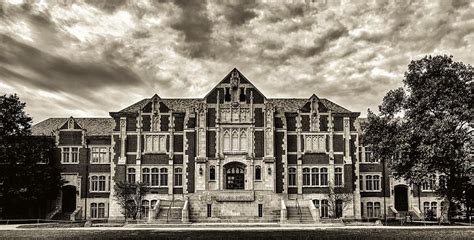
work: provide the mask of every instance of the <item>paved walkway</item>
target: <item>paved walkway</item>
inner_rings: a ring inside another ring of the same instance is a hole
[[[120,227],[109,227],[105,226],[99,227],[94,227],[48,228],[17,228],[22,225],[0,225],[0,231],[9,230],[49,230],[53,229],[59,231],[88,231],[92,230],[109,231],[119,231],[140,230],[164,232],[185,231],[277,231],[314,230],[322,230],[329,229],[333,230],[338,229],[474,229],[474,225],[470,226],[337,226],[331,225],[325,226],[309,224],[283,224],[276,226],[273,224],[268,224],[268,226],[261,226],[265,224],[258,225],[245,223],[235,223],[224,226],[227,224],[221,224],[217,227],[209,224],[189,224],[192,226],[185,226],[179,227],[175,225],[171,226],[161,225],[157,225],[145,227],[134,225],[127,225]]]

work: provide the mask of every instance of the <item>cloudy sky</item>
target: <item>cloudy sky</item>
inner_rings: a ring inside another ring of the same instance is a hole
[[[117,111],[133,103],[156,93],[162,97],[202,97],[235,66],[268,97],[309,97],[314,93],[323,98],[327,98],[349,109],[366,115],[367,108],[376,109],[387,90],[400,87],[403,75],[410,61],[431,54],[452,54],[455,60],[474,65],[474,1],[465,0],[447,1],[378,0],[368,4],[363,1],[297,1],[171,1],[95,0],[75,1],[71,0],[43,1],[0,0],[0,93],[17,93],[27,104],[27,110],[36,123],[48,117],[106,117],[110,111]]]

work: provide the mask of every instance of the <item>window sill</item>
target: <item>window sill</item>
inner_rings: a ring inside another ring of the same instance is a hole
[[[71,162],[73,163],[69,162],[61,162],[61,164],[68,165],[77,165],[80,163],[78,162]]]
[[[421,192],[423,192],[432,193],[436,191],[434,190],[421,190]]]
[[[360,192],[383,192],[380,190],[360,190]]]
[[[89,193],[110,193],[110,191],[94,191],[90,190]]]
[[[329,187],[329,185],[303,185],[303,187],[307,187],[310,188],[308,187],[316,188],[314,187],[320,188]]]
[[[102,163],[90,162],[91,165],[110,165],[110,162],[106,163]]]
[[[382,164],[379,162],[360,162],[360,164],[375,164],[373,165],[378,164]]]

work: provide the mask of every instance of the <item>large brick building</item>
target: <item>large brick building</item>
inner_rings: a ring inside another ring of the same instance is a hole
[[[157,95],[142,100],[120,111],[110,113],[111,118],[50,118],[33,126],[34,135],[52,135],[56,137],[63,170],[62,176],[68,181],[58,199],[56,212],[91,219],[122,219],[121,210],[114,197],[114,184],[121,181],[142,182],[148,184],[147,193],[142,203],[142,219],[155,223],[164,219],[178,221],[283,221],[307,217],[306,221],[313,221],[333,215],[348,218],[381,218],[386,205],[387,216],[410,211],[416,214],[431,208],[440,215],[441,201],[433,195],[431,183],[424,184],[420,190],[393,178],[388,168],[383,175],[384,165],[372,158],[370,151],[360,144],[361,121],[357,112],[352,112],[328,100],[313,95],[308,98],[267,98],[246,78],[235,68],[203,98],[161,98]],[[343,201],[332,201],[331,189],[350,196]]]

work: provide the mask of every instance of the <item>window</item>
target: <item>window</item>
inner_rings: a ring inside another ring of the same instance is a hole
[[[321,186],[327,186],[328,184],[328,169],[326,168],[321,168],[320,172],[321,178]]]
[[[98,204],[97,217],[100,218],[105,218],[105,203],[100,203]]]
[[[288,185],[291,186],[297,186],[296,183],[296,168],[291,167],[290,169],[289,167],[288,174]]]
[[[311,174],[312,185],[315,186],[319,185],[319,169],[317,168],[312,168],[311,172],[312,176]]]
[[[364,208],[364,204],[365,203],[361,202],[361,216],[364,217],[364,212],[365,214]]]
[[[61,160],[63,164],[77,164],[79,161],[79,148],[77,147],[63,147],[61,148],[62,152],[61,157],[62,158]]]
[[[214,181],[216,180],[216,177],[215,166],[210,166],[209,179],[209,180]]]
[[[373,204],[372,202],[367,202],[367,217],[371,218],[374,217],[374,213]]]
[[[324,135],[306,135],[304,144],[305,152],[326,152],[326,136]]]
[[[436,218],[437,216],[437,202],[431,202],[431,209],[433,213],[433,217]]]
[[[446,176],[444,175],[440,175],[439,178],[439,182],[438,186],[441,188],[446,188],[446,182],[447,184],[446,180]]]
[[[324,218],[328,218],[329,216],[329,207],[328,200],[322,200],[321,203],[321,210],[320,217]]]
[[[248,142],[247,131],[243,128],[234,128],[230,129],[225,129],[224,132],[223,136],[224,142],[224,151],[233,151],[244,152],[248,150]]]
[[[380,202],[368,202],[366,203],[367,209],[367,217],[370,218],[379,218],[381,215],[381,206]],[[362,204],[361,206],[363,206]]]
[[[374,157],[373,152],[372,152],[370,147],[365,147],[364,150],[364,156],[365,158],[363,162],[370,163],[377,163],[380,161]]]
[[[90,191],[93,192],[104,192],[109,191],[109,187],[108,182],[109,182],[107,176],[103,175],[91,175],[90,178]]]
[[[436,176],[434,175],[430,175],[432,176],[429,176],[427,180],[425,180],[422,184],[422,191],[433,191],[434,189],[434,187],[436,183]]]
[[[91,203],[90,208],[90,217],[93,218],[98,218],[98,207],[97,203]]]
[[[157,168],[152,168],[151,171],[151,185],[149,186],[159,186],[159,169]]]
[[[181,187],[182,185],[182,168],[177,168],[175,169],[174,178],[174,186]]]
[[[142,172],[142,180],[144,184],[149,186],[151,182],[150,183],[151,178],[150,169],[148,168],[144,168]]]
[[[380,175],[361,175],[360,184],[360,189],[361,191],[370,192],[377,192],[381,191],[381,179]],[[363,186],[363,183],[365,183],[365,186]],[[365,178],[365,182],[364,180]]]
[[[342,168],[338,167],[336,168],[335,169],[335,186],[343,186],[344,182],[343,181],[343,173]]]
[[[168,170],[165,168],[161,168],[160,171],[160,186],[167,186],[168,184]]]
[[[263,204],[258,204],[258,217],[262,218],[263,216]]]
[[[255,180],[261,180],[261,168],[260,166],[256,166],[255,169]]]
[[[364,180],[364,176],[363,175],[359,175],[359,185],[360,191],[364,191],[364,185],[363,187],[364,183],[363,185]]]
[[[127,179],[128,182],[131,183],[135,183],[136,179],[136,170],[133,168],[128,168]]]
[[[426,216],[427,216],[430,209],[430,202],[424,202],[423,205],[423,211],[425,215]]]
[[[380,217],[381,215],[381,206],[380,202],[374,202],[374,217]]]
[[[319,209],[320,207],[320,201],[317,199],[313,199],[313,205],[316,206],[314,207]]]
[[[207,204],[207,217],[210,218],[212,217],[212,205],[211,204]]]
[[[141,215],[142,219],[147,219],[149,216],[149,211],[150,207],[149,203],[150,204],[148,200],[143,200],[142,203],[141,211]]]
[[[145,152],[162,153],[166,153],[167,151],[166,146],[167,148],[167,135],[149,135],[145,136]]]
[[[245,88],[240,88],[240,92],[239,99],[240,102],[244,102],[246,101]]]
[[[108,148],[106,147],[92,147],[91,152],[91,163],[98,163],[96,164],[105,163],[110,163],[108,151]]]
[[[308,168],[303,168],[303,186],[310,186],[311,184],[311,176],[310,169]]]

